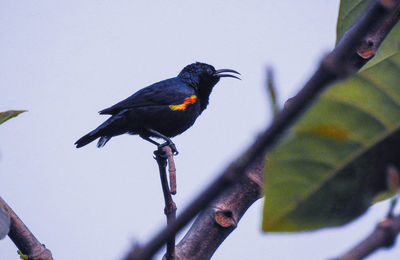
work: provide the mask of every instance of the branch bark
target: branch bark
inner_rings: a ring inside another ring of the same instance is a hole
[[[394,13],[399,7],[399,0],[381,0],[374,2],[345,34],[332,52],[323,59],[318,69],[311,78],[293,100],[288,107],[277,115],[272,123],[257,139],[247,150],[241,157],[233,161],[223,173],[204,191],[177,217],[176,221],[155,235],[153,239],[145,245],[140,247],[136,247],[125,259],[150,259],[162,246],[167,240],[173,236],[180,230],[194,217],[212,201],[224,191],[241,180],[252,164],[260,157],[265,156],[266,152],[277,142],[280,137],[295,121],[312,102],[327,86],[340,79],[344,79],[357,71],[374,56],[372,55],[360,55],[359,51],[371,33],[371,28],[382,33],[381,42],[390,30],[378,30],[375,28],[383,28],[390,22],[392,28],[398,21],[398,17],[394,19]]]
[[[225,192],[219,197],[207,208],[199,215],[185,236],[176,247],[176,259],[182,260],[187,259],[195,260],[206,259],[210,259],[216,250],[230,233],[236,229],[237,225],[241,218],[250,206],[262,196],[263,172],[265,161],[263,156],[250,168],[246,174],[246,178],[244,178],[230,189]]]
[[[168,163],[169,180],[170,184],[170,192],[173,196],[174,195],[177,193],[176,176],[176,170],[175,163],[173,158],[173,154],[172,149],[168,146],[166,146],[163,148],[166,153],[167,153],[168,157],[167,159]]]
[[[167,220],[167,226],[171,225],[175,221],[177,208],[172,198],[172,193],[168,186],[167,173],[166,175],[167,158],[171,166],[171,160],[173,163],[172,151],[169,146],[165,146],[154,151],[155,156],[159,169],[160,177],[163,193],[165,204],[164,212],[166,216]],[[168,239],[167,244],[166,260],[175,260],[175,236],[173,236]],[[175,182],[175,176],[172,181],[170,177],[170,183]],[[176,184],[172,184],[175,185],[175,191],[176,193]],[[171,177],[171,169],[170,172],[169,170]],[[175,175],[175,172],[172,173]]]
[[[355,260],[362,259],[372,253],[381,248],[389,248],[393,246],[395,242],[397,236],[400,232],[400,214],[399,216],[388,218],[382,221],[378,224],[373,232],[364,240],[348,252],[338,259],[343,260]]]
[[[45,247],[45,245],[41,244],[28,228],[25,225],[22,221],[5,201],[0,197],[0,206],[9,214],[11,222],[10,231],[8,235],[20,251],[22,254],[26,255],[28,260],[53,260],[50,250]]]

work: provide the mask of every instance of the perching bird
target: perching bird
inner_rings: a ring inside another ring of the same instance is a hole
[[[100,138],[97,144],[99,148],[104,146],[112,137],[126,133],[133,134],[137,134],[144,139],[160,147],[168,145],[172,148],[173,152],[177,155],[177,150],[170,138],[180,134],[192,126],[197,118],[208,105],[210,93],[221,77],[230,77],[240,79],[236,76],[229,74],[222,74],[228,72],[241,74],[231,69],[224,69],[216,70],[213,66],[203,63],[198,62],[186,66],[177,77],[172,78],[158,82],[140,90],[124,100],[110,107],[99,112],[101,114],[108,114],[112,116],[98,127],[75,142],[77,148],[84,146],[98,138]],[[154,137],[163,139],[166,143],[160,144],[149,137]]]

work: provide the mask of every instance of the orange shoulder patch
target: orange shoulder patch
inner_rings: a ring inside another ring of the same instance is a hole
[[[193,104],[197,101],[197,96],[193,95],[191,97],[185,98],[183,103],[182,104],[172,105],[169,106],[171,110],[175,110],[173,111],[180,110],[184,110],[186,109],[188,105]]]

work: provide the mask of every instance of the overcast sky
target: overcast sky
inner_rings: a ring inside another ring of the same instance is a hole
[[[230,68],[241,72],[243,81],[226,78],[221,80],[212,93],[209,106],[191,129],[174,139],[180,154],[176,157],[178,192],[174,199],[180,210],[210,183],[225,166],[240,153],[271,120],[271,111],[264,88],[265,66],[270,65],[275,69],[280,103],[294,95],[312,73],[323,54],[333,49],[339,1],[129,1],[52,1],[48,0],[20,1],[0,1],[0,111],[11,109],[26,109],[30,111],[0,126],[0,194],[13,208],[33,232],[52,252],[55,259],[120,259],[135,241],[146,242],[165,224],[164,207],[156,163],[152,158],[154,146],[136,136],[125,135],[113,138],[102,150],[91,144],[78,150],[72,145],[77,139],[102,123],[108,116],[99,116],[96,112],[112,105],[151,83],[176,76],[185,65],[198,61],[214,65],[217,69]],[[366,236],[387,211],[387,203],[379,203],[364,217],[344,227],[291,235],[262,234],[260,230],[262,200],[252,206],[240,222],[238,227],[219,248],[213,259],[325,259],[337,256]],[[15,246],[6,238],[0,242],[0,260],[18,259]],[[398,259],[400,252],[398,248],[380,252],[370,259]]]

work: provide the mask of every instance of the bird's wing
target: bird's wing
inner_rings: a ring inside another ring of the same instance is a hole
[[[170,105],[179,104],[183,102],[185,98],[195,95],[194,89],[186,85],[180,80],[176,78],[173,78],[158,82],[140,90],[129,97],[110,107],[100,111],[99,114],[109,114],[114,115],[125,109],[129,109],[133,108],[149,106]]]

